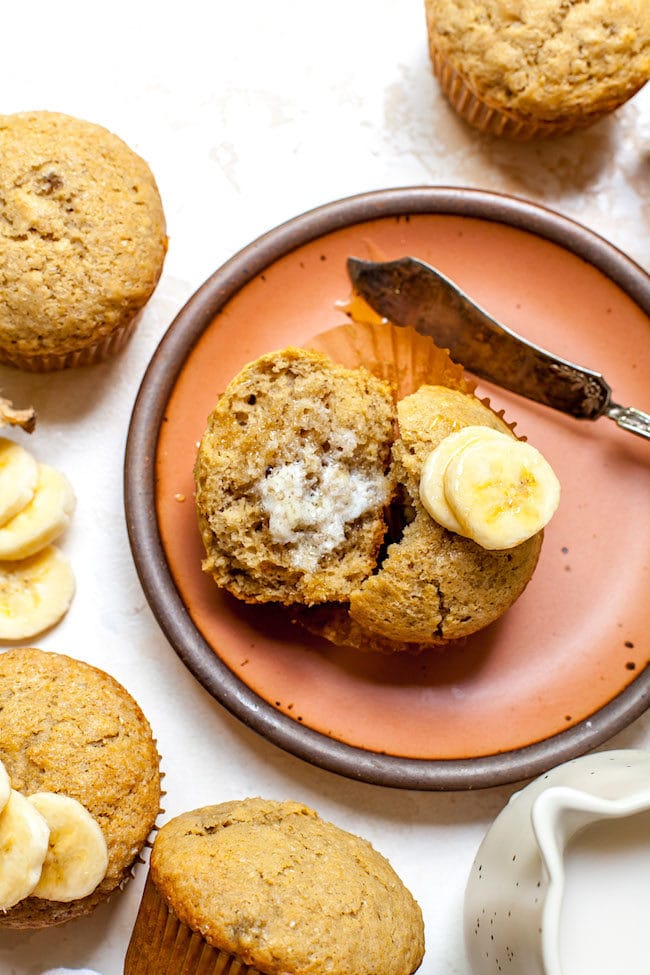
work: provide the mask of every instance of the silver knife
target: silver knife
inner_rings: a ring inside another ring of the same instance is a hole
[[[422,334],[430,336],[439,347],[448,349],[453,359],[477,376],[525,397],[580,419],[594,420],[602,416],[609,417],[625,430],[650,439],[650,414],[612,402],[610,387],[601,374],[563,359],[526,340],[495,320],[451,281],[431,266],[411,257],[388,262],[370,262],[351,257],[346,264],[355,290],[376,312],[396,325],[410,326]]]

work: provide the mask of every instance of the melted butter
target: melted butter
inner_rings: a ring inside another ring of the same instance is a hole
[[[295,566],[307,571],[314,571],[322,557],[344,542],[346,535],[345,526],[371,510],[379,508],[386,503],[388,494],[387,480],[383,475],[369,476],[349,469],[339,461],[333,460],[323,464],[315,477],[307,448],[305,458],[289,462],[276,468],[258,484],[261,506],[269,518],[269,530],[275,541],[291,548],[291,558]]]

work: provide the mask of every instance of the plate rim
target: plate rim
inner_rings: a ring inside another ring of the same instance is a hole
[[[462,759],[415,759],[371,751],[340,741],[308,727],[274,708],[233,673],[204,639],[193,622],[171,576],[160,535],[156,510],[156,455],[160,428],[169,398],[185,362],[201,335],[231,298],[272,261],[327,233],[371,220],[420,214],[465,216],[505,224],[551,241],[590,263],[615,283],[650,317],[650,277],[639,264],[599,234],[552,209],[512,195],[463,187],[417,186],[368,191],[326,203],[276,226],[249,243],[213,272],[183,306],[164,333],[145,370],[131,413],[124,458],[124,502],[128,537],[136,571],[154,617],[179,658],[211,696],[243,724],[277,746],[311,764],[346,777],[376,785],[423,791],[472,790],[513,783],[532,777],[604,743],[641,715],[650,704],[650,664],[610,701],[576,725],[531,745],[493,754]]]

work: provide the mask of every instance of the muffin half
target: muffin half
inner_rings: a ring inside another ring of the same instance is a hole
[[[347,370],[320,353],[292,347],[263,356],[246,366],[228,386],[208,419],[195,464],[196,506],[206,555],[202,567],[220,585],[244,601],[311,604],[344,599],[374,569],[386,529],[385,511],[392,495],[392,482],[388,472],[394,429],[395,411],[390,387],[363,369]]]

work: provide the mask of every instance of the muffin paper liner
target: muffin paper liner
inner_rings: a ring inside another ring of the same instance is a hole
[[[307,348],[329,355],[334,361],[348,368],[363,366],[374,375],[392,385],[398,401],[424,384],[443,385],[464,392],[471,393],[475,386],[464,374],[463,367],[452,361],[447,350],[438,348],[429,337],[423,336],[410,327],[403,327],[384,322],[351,322],[319,334],[308,343]]]
[[[124,975],[260,975],[258,970],[247,965],[238,957],[209,945],[203,937],[179,920],[159,893],[149,874],[146,881],[139,910],[125,958]]]
[[[382,321],[354,321],[318,334],[305,344],[305,348],[329,355],[334,361],[348,368],[364,367],[371,373],[392,385],[397,402],[426,384],[444,386],[464,393],[476,395],[476,382],[464,372],[463,367],[452,360],[448,350],[436,346],[432,339],[417,332],[413,329]],[[509,421],[502,410],[493,409],[488,397],[478,396],[479,400],[505,423],[519,439],[527,439],[515,433],[516,421]]]
[[[104,361],[118,353],[125,347],[134,332],[140,318],[140,313],[137,313],[129,323],[113,331],[97,342],[80,349],[61,354],[49,353],[30,355],[12,354],[5,350],[0,352],[0,363],[25,371],[35,373],[43,373],[96,364]]]
[[[556,120],[535,119],[518,115],[494,104],[488,99],[480,97],[467,83],[462,75],[438,50],[431,46],[430,52],[433,71],[445,95],[459,116],[472,127],[486,134],[505,137],[520,142],[562,135],[575,129],[588,127],[627,101],[634,93],[629,93],[594,112],[578,112],[560,117]]]

